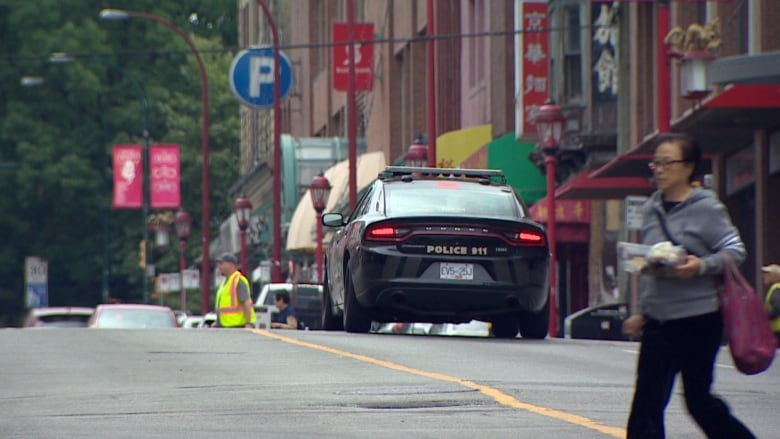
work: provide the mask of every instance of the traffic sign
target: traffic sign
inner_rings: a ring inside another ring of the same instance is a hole
[[[274,105],[274,51],[272,46],[260,46],[242,50],[234,59],[229,70],[229,79],[231,89],[239,101],[246,105],[256,108],[267,108]],[[283,100],[289,93],[293,79],[291,62],[280,50],[280,99]]]
[[[160,292],[173,292],[181,290],[181,281],[184,280],[184,289],[192,289],[200,287],[200,274],[198,270],[190,269],[185,269],[182,274],[178,272],[172,273],[159,273],[157,277],[157,290]]]
[[[25,282],[26,304],[27,308],[44,307],[48,306],[48,262],[38,257],[33,256],[25,257]]]
[[[47,307],[48,305],[48,288],[47,284],[27,284],[26,293],[26,305],[28,308]]]
[[[200,287],[200,272],[195,269],[185,269],[183,273],[184,288],[194,289]]]
[[[157,290],[160,292],[172,292],[180,290],[180,273],[160,273],[157,277]]]
[[[642,212],[641,208],[648,198],[643,196],[629,196],[625,198],[625,222],[628,230],[641,230],[643,221]]]

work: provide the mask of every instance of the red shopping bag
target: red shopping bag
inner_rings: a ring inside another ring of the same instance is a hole
[[[774,359],[777,347],[777,340],[771,328],[767,313],[762,300],[744,278],[731,258],[724,258],[725,265],[723,279],[719,292],[720,306],[726,336],[735,366],[741,372],[748,375],[758,374],[768,369]]]

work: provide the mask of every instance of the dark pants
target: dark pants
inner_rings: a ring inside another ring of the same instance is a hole
[[[627,439],[665,439],[664,412],[669,401],[677,372],[681,373],[687,410],[708,438],[738,439],[755,437],[746,427],[731,414],[727,405],[720,399],[711,394],[715,358],[721,344],[723,327],[720,314],[717,312],[699,316],[662,322],[647,318],[642,337],[638,362],[635,391],[627,428]]]

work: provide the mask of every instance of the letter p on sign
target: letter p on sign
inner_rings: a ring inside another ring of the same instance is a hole
[[[260,96],[261,85],[273,84],[274,80],[274,59],[265,57],[252,57],[250,60],[250,91],[249,93],[251,97],[256,98]]]

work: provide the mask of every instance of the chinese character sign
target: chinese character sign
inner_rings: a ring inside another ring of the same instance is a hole
[[[516,127],[517,135],[535,132],[534,119],[536,113],[549,96],[549,47],[548,6],[546,1],[535,1],[525,0],[522,5],[522,31],[519,35],[522,59],[520,76],[522,80],[522,90],[518,90],[517,102],[518,108],[522,109],[523,127]]]
[[[115,145],[112,151],[114,184],[113,191],[113,207],[121,209],[136,209],[142,207],[143,193],[142,147],[139,145]]]
[[[617,51],[619,34],[616,19],[618,5],[600,4],[593,4],[592,14],[594,18],[592,35],[593,63],[592,67],[593,79],[593,99],[599,101],[611,101],[616,99],[618,90],[618,66]]]
[[[565,199],[561,200],[556,200],[555,215],[556,222],[561,223],[580,223],[585,224],[590,223],[591,217],[591,208],[589,200],[570,200]],[[547,208],[546,198],[534,204],[530,208],[530,214],[535,221],[546,223],[549,216],[549,212]]]
[[[180,178],[180,151],[178,145],[152,145],[150,148],[150,199],[152,208],[163,209],[171,208],[176,209],[181,207]]]

